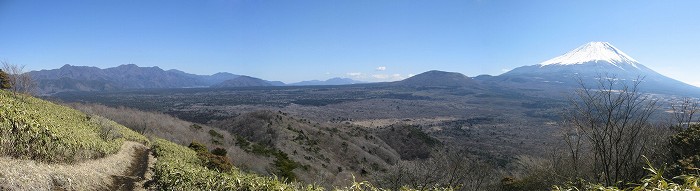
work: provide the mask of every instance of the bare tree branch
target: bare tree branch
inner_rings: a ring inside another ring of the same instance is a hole
[[[614,185],[621,181],[635,180],[641,163],[642,154],[648,149],[644,146],[648,143],[647,132],[651,129],[650,118],[654,112],[658,109],[657,102],[639,91],[639,85],[644,78],[638,78],[632,81],[628,81],[609,75],[599,75],[594,88],[589,87],[581,78],[578,82],[581,88],[576,91],[570,100],[572,108],[566,115],[565,124],[570,125],[572,134],[565,135],[565,139],[573,162],[577,165],[581,154],[581,137],[588,141],[593,157],[593,172],[599,180],[607,185]]]

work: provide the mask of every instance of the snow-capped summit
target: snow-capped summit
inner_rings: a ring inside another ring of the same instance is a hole
[[[498,83],[512,83],[511,86],[516,87],[549,87],[555,90],[563,88],[580,88],[580,81],[590,86],[595,87],[598,80],[602,77],[614,77],[621,80],[642,80],[641,91],[662,94],[671,94],[700,96],[700,88],[692,86],[668,77],[656,72],[649,68],[639,63],[634,59],[610,44],[606,42],[590,42],[562,55],[539,64],[524,66],[519,67],[500,75],[494,79],[502,80]]]
[[[639,68],[639,63],[634,59],[607,42],[590,42],[579,47],[565,54],[546,61],[539,64],[541,67],[549,65],[571,65],[588,63],[593,62],[607,62],[619,68],[626,68],[621,65],[628,64],[635,68]]]

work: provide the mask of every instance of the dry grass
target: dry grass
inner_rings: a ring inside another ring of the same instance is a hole
[[[40,163],[30,160],[19,160],[6,157],[0,158],[0,190],[110,190],[113,183],[113,176],[117,176],[121,175],[127,171],[134,161],[134,154],[137,149],[146,149],[146,146],[135,142],[125,141],[119,152],[99,159],[86,161],[73,164],[50,164]]]

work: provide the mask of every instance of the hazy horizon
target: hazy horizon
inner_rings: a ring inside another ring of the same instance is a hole
[[[700,46],[698,2],[694,1],[615,1],[562,2],[558,1],[506,2],[488,0],[423,2],[379,1],[305,1],[297,2],[223,1],[101,1],[97,2],[73,1],[11,1],[0,1],[0,26],[8,30],[0,30],[0,59],[19,65],[26,65],[28,70],[55,69],[67,64],[105,68],[131,63],[144,67],[157,66],[165,70],[176,69],[195,74],[209,74],[227,72],[289,83],[310,80],[322,80],[339,77],[371,82],[399,80],[429,70],[439,70],[462,73],[471,77],[483,74],[496,75],[520,66],[537,64],[565,53],[587,42],[596,41],[609,42],[646,66],[662,74],[696,86],[700,85],[700,75],[695,75],[700,61],[695,55]]]

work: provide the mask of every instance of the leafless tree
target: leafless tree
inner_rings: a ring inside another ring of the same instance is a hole
[[[567,161],[569,161],[565,168],[567,168],[570,170],[567,174],[574,177],[578,177],[581,175],[581,171],[580,167],[582,166],[582,155],[581,157],[585,137],[584,136],[579,128],[566,128],[562,136],[566,144],[566,148],[569,153],[569,157]],[[570,124],[569,122],[564,124]]]
[[[31,94],[36,86],[36,85],[32,78],[30,74],[24,71],[25,66],[21,66],[14,64],[12,64],[6,61],[1,61],[2,65],[2,70],[8,74],[9,82],[11,89],[16,96],[18,93]]]
[[[484,190],[489,181],[494,179],[493,168],[487,164],[479,160],[471,159],[461,153],[441,151],[434,154],[430,158],[411,161],[400,161],[391,168],[389,172],[380,177],[380,181],[383,186],[392,189],[397,190],[403,186],[409,186],[416,189],[427,189],[435,186],[456,188],[458,190]]]
[[[652,127],[649,119],[658,107],[657,101],[639,91],[639,86],[643,78],[638,78],[632,81],[627,81],[608,75],[600,75],[593,88],[589,87],[583,80],[579,78],[580,89],[576,90],[571,100],[572,110],[566,114],[567,124],[571,126],[587,140],[593,156],[593,170],[599,181],[609,185],[617,184],[622,181],[629,181],[637,178],[642,162],[642,156],[647,149],[649,139],[648,134]],[[580,141],[569,139],[574,148],[580,148]],[[580,154],[574,152],[575,157]]]
[[[694,116],[700,109],[700,104],[698,100],[686,97],[680,100],[679,102],[671,104],[673,125],[674,124],[676,125],[672,128],[678,128],[678,130],[682,129],[687,127],[693,122]]]

